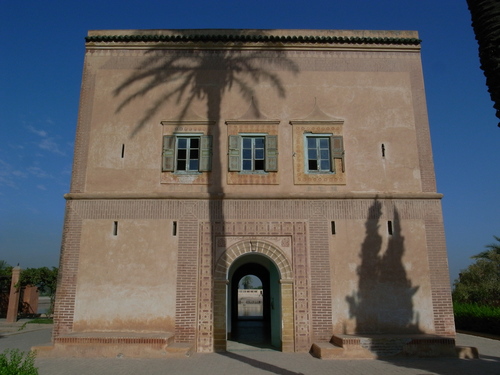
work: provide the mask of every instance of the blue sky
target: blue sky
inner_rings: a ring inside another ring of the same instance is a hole
[[[196,28],[418,30],[422,41],[422,57],[435,165],[439,192],[444,194],[443,206],[451,279],[456,279],[459,271],[471,263],[470,256],[482,251],[486,244],[493,242],[493,235],[500,236],[500,131],[479,64],[477,48],[465,0],[355,0],[301,1],[293,0],[209,1],[195,0],[191,2],[136,0],[106,1],[38,1],[3,1],[0,10],[0,33],[2,40],[0,67],[0,257],[12,265],[24,267],[58,266],[65,203],[63,196],[69,189],[84,51],[84,38],[90,29],[157,29]]]

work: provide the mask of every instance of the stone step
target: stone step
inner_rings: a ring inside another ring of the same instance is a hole
[[[173,342],[175,334],[167,332],[142,333],[130,332],[82,332],[80,333],[72,333],[60,336],[55,339],[55,343],[80,344],[148,344],[165,346]]]
[[[349,335],[333,334],[331,341],[332,344],[343,348],[347,351],[357,351],[361,350],[371,353],[374,358],[394,356],[435,357],[452,357],[456,356],[455,342],[453,338],[424,334],[384,334],[362,335]]]
[[[352,335],[338,334],[334,334],[329,343],[322,342],[313,344],[311,350],[311,354],[317,358],[326,359],[371,359],[394,356],[415,357],[448,357],[477,358],[478,355],[474,348],[461,348],[455,347],[455,342],[453,338],[436,336],[437,335],[417,334],[400,335],[394,334]]]
[[[190,357],[194,350],[194,344],[192,343],[173,343],[169,345],[165,348],[165,349],[168,354],[169,357]]]
[[[333,359],[341,357],[344,351],[342,347],[334,346],[333,344],[321,342],[322,343],[313,343],[311,350],[311,354],[315,357],[321,359]]]
[[[322,359],[372,359],[376,358],[373,353],[365,349],[361,348],[343,348],[330,343],[320,342],[322,343],[313,343],[311,350],[311,354],[315,357]]]
[[[193,345],[192,344],[185,348],[174,343],[174,334],[166,332],[146,333],[114,332],[82,332],[78,333],[72,333],[56,337],[52,346],[42,346],[32,348],[39,353],[39,357],[97,357],[118,358],[129,357],[136,358],[140,357],[147,358],[164,358],[172,356],[187,356],[191,353]],[[171,349],[167,350],[170,345]]]
[[[477,348],[476,347],[456,346],[456,350],[458,358],[463,359],[478,359],[479,357],[479,353]]]

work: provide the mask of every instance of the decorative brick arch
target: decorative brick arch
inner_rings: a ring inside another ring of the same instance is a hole
[[[221,256],[218,260],[215,266],[214,281],[214,351],[225,351],[227,348],[227,334],[226,330],[227,318],[227,288],[228,280],[227,278],[229,269],[235,260],[239,257],[246,254],[258,254],[266,257],[273,261],[280,275],[282,329],[281,334],[282,352],[293,352],[295,347],[294,336],[294,318],[293,271],[290,262],[280,249],[270,243],[260,240],[244,240],[229,247]]]
[[[215,280],[227,280],[228,271],[233,262],[242,255],[247,254],[261,254],[272,260],[276,266],[278,270],[282,281],[291,281],[293,277],[293,271],[289,261],[282,251],[275,246],[267,242],[260,240],[244,240],[233,245],[226,250],[218,260],[215,269],[214,276]]]

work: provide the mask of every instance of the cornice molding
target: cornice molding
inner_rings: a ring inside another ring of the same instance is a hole
[[[278,125],[280,124],[280,120],[261,120],[257,119],[255,120],[227,120],[225,121],[226,125],[253,125],[251,124],[258,125]]]
[[[217,122],[213,120],[163,120],[165,121],[161,121],[161,125],[165,125],[164,126],[168,125],[172,126],[189,125],[213,125]]]
[[[221,35],[217,34],[165,35],[141,34],[143,35],[90,35],[85,37],[86,43],[128,43],[133,42],[156,43],[166,42],[179,44],[186,43],[213,43],[215,42],[228,44],[235,43],[266,43],[271,44],[275,43],[296,44],[368,44],[391,45],[402,45],[415,46],[420,45],[421,40],[417,38],[377,37],[355,36],[326,36],[290,35],[249,35],[227,34]]]
[[[375,200],[390,199],[429,199],[433,200],[442,198],[443,194],[431,192],[406,193],[402,192],[331,192],[325,193],[321,192],[315,193],[294,193],[284,194],[280,192],[276,193],[269,193],[264,196],[260,193],[226,193],[172,192],[167,192],[163,193],[73,193],[65,194],[64,198],[68,200],[139,200],[166,199],[217,200],[300,200],[324,200],[347,199],[371,199]]]
[[[292,125],[343,125],[345,121],[341,120],[291,120],[288,122]]]
[[[279,51],[294,50],[314,50],[355,51],[364,50],[376,52],[388,51],[397,52],[419,52],[421,42],[416,32],[380,31],[310,30],[100,30],[90,32],[85,38],[87,50],[111,49],[152,50],[170,49],[227,50],[275,50]]]

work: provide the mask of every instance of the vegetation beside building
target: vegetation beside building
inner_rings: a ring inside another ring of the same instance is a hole
[[[472,331],[491,333],[500,335],[500,237],[494,236],[497,243],[493,243],[486,246],[486,250],[472,257],[476,262],[471,265],[460,273],[459,278],[455,281],[453,295],[455,322],[457,329]]]

